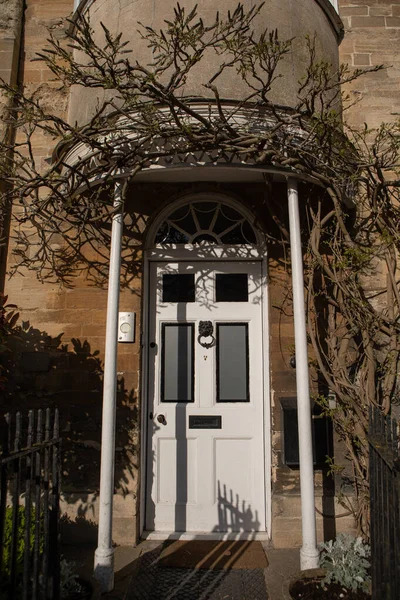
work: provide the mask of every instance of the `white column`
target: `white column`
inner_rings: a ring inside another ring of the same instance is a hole
[[[94,577],[99,581],[102,592],[110,592],[114,587],[114,550],[112,546],[112,524],[114,481],[115,440],[116,398],[117,382],[117,345],[121,258],[123,225],[123,213],[122,184],[117,181],[114,192],[114,208],[115,212],[112,219],[111,244],[109,274],[106,331],[103,395],[102,432],[99,513],[98,546],[95,552]]]
[[[316,542],[316,533],[312,436],[311,407],[309,389],[308,357],[305,312],[303,266],[299,212],[297,181],[293,178],[288,178],[288,197],[290,236],[293,297],[295,341],[296,377],[299,438],[299,454],[302,520],[302,547],[300,551],[300,565],[302,570],[317,567],[319,555]]]

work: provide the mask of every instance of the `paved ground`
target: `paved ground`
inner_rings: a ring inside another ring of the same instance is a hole
[[[216,570],[193,568],[165,567],[159,562],[162,546],[143,554],[137,574],[133,577],[126,594],[126,600],[264,600],[268,598],[263,568],[246,568],[226,570],[222,569]]]
[[[102,596],[96,588],[92,599],[111,600],[266,600],[283,600],[282,589],[283,583],[299,570],[299,549],[275,549],[267,547],[266,551],[269,564],[266,569],[246,569],[234,571],[206,571],[202,572],[192,569],[157,568],[155,563],[161,550],[162,542],[144,541],[134,548],[122,546],[116,548],[115,557],[115,589],[111,592]],[[80,573],[87,579],[91,578],[93,565],[94,547],[82,546],[66,546],[62,552],[67,558],[75,560],[80,566]]]

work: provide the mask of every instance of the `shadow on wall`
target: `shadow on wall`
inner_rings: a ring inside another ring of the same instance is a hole
[[[13,329],[13,335],[8,338],[8,351],[0,356],[6,382],[0,393],[0,412],[18,411],[25,412],[32,408],[58,407],[60,412],[60,424],[62,439],[62,491],[67,502],[73,502],[77,507],[77,514],[80,520],[93,518],[93,503],[98,498],[100,466],[103,367],[97,350],[92,351],[89,342],[72,338],[71,344],[62,344],[63,332],[54,337],[32,326],[28,321]],[[115,479],[115,491],[123,496],[133,493],[132,489],[136,482],[137,472],[138,407],[134,390],[127,390],[123,376],[118,380],[117,399],[117,425]]]

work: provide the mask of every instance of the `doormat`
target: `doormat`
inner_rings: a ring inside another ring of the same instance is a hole
[[[166,542],[159,558],[158,565],[162,567],[189,569],[225,570],[234,569],[265,569],[268,565],[267,558],[262,545],[259,541],[209,541],[203,540],[183,541],[179,540]]]
[[[192,544],[192,542],[167,543],[141,555],[139,568],[133,578],[124,598],[128,600],[268,600],[269,596],[267,592],[264,573],[264,568],[246,569],[224,568],[220,569],[184,568],[176,568],[162,567],[160,559],[162,552],[174,545],[174,547]],[[197,542],[201,544],[209,544],[206,542]],[[219,545],[218,541],[213,544]]]

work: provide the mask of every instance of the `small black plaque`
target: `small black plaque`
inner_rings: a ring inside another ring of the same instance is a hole
[[[189,418],[189,429],[222,429],[222,416],[207,415],[203,415],[197,416],[192,414]]]

